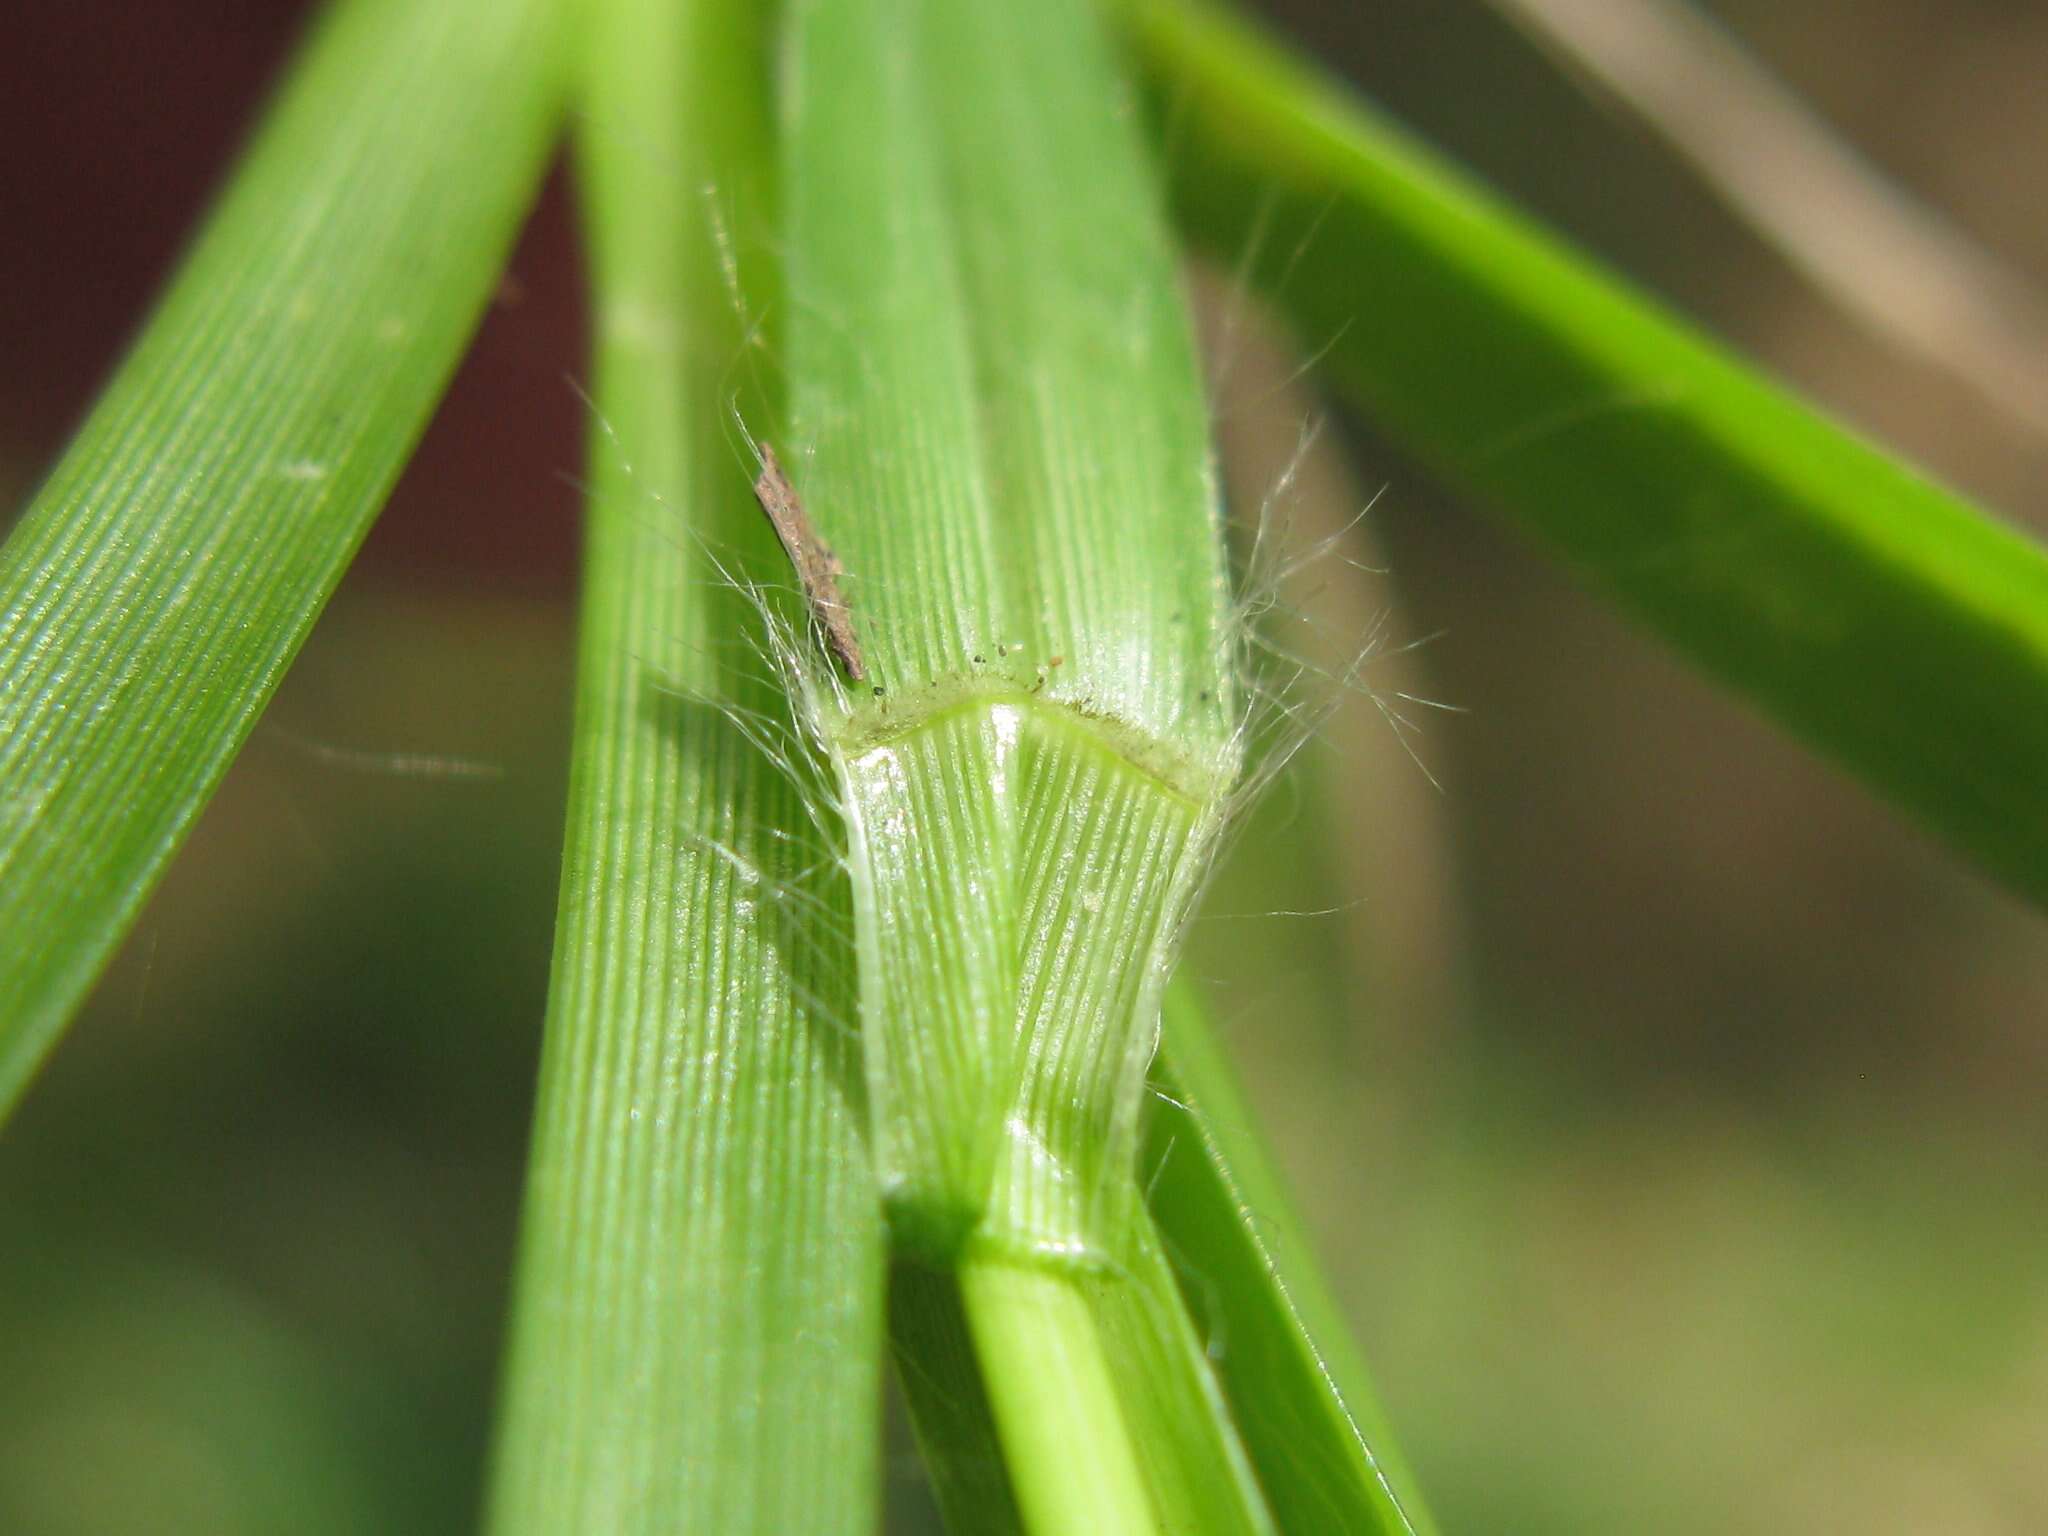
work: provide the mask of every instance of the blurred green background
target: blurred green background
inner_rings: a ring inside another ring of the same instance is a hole
[[[1305,543],[1372,504],[1344,550],[1295,582],[1300,641],[1335,668],[1372,632],[1387,645],[1365,677],[1420,727],[1406,745],[1368,700],[1352,699],[1252,816],[1190,945],[1426,1488],[1450,1532],[2043,1531],[2048,1521],[2048,927],[1636,634],[1355,420],[1334,415],[1269,515]],[[570,683],[582,338],[574,241],[558,179],[417,462],[247,750],[73,1032],[0,1140],[0,1532],[456,1531],[474,1522],[554,914]],[[1830,310],[1642,133],[1472,0],[1279,0],[1286,25],[1429,138],[1842,413],[2038,531],[2048,527],[2048,452],[1952,382],[1896,357]],[[92,395],[223,167],[301,17],[295,4],[123,2],[16,17],[0,61],[0,493],[18,506]],[[2048,14],[2026,0],[1727,0],[1713,9],[1876,160],[2020,267],[2048,282]],[[1234,504],[1255,514],[1325,409],[1225,280],[1202,283]],[[906,1451],[888,1466],[903,1528],[920,1524],[919,1472]]]

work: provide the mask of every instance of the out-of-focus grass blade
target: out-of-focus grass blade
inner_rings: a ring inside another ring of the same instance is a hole
[[[810,695],[849,825],[873,1152],[899,1258],[938,1277],[951,1326],[895,1327],[913,1399],[931,1381],[959,1382],[963,1334],[987,1408],[954,1430],[943,1413],[919,1412],[943,1490],[989,1485],[988,1435],[999,1443],[1017,1516],[1032,1533],[1264,1532],[1271,1520],[1143,1210],[1135,1179],[1142,1080],[1178,916],[1203,866],[1237,766],[1236,628],[1226,583],[1200,379],[1157,196],[1107,48],[1081,0],[798,0],[786,75],[790,429],[781,447],[818,532],[845,566],[840,588],[865,661],[857,681],[817,654],[808,663]]]
[[[1326,1531],[1430,1534],[1434,1529],[1416,1483],[1405,1469],[1337,1305],[1330,1297],[1191,983],[1182,977],[1167,990],[1163,1052],[1152,1070],[1157,1092],[1148,1111],[1143,1161],[1148,1202],[1208,1343],[1226,1394],[1282,1530],[1304,1536]]]
[[[1379,422],[1538,537],[1685,652],[2038,902],[2048,893],[2048,552],[1829,421],[1738,359],[1552,238],[1238,21],[1198,0],[1116,0],[1161,106],[1179,209],[1190,229],[1231,258],[1256,245],[1250,275],[1271,288],[1334,373]]]
[[[84,426],[0,553],[0,1079],[0,1113],[14,1102],[234,756],[403,465],[470,333],[543,168],[566,82],[563,0],[350,0],[323,21],[169,290]]]
[[[769,213],[764,19],[750,0],[603,0],[592,8],[580,163],[594,270],[597,360],[588,539],[569,825],[555,962],[489,1526],[498,1536],[596,1532],[859,1533],[874,1527],[882,1328],[881,1214],[861,1139],[846,886],[773,749],[791,708],[751,649],[761,615],[725,578],[786,580],[726,416],[732,389],[749,419],[764,420],[742,316],[720,268],[725,254],[762,308],[763,245],[752,237]]]

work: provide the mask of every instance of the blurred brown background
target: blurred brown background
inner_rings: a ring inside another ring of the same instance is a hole
[[[1351,703],[1256,815],[1197,930],[1205,975],[1438,1514],[1450,1532],[2048,1530],[2048,927],[1680,665],[1353,419],[1336,414],[1275,514],[1309,537],[1374,501],[1344,562],[1307,573],[1296,597],[1333,666],[1383,617],[1390,646],[1367,679],[1463,710],[1414,710],[1416,765],[1369,703]],[[568,707],[583,335],[573,234],[559,177],[419,458],[235,772],[0,1146],[0,1531],[463,1530],[473,1521],[546,973]],[[1872,340],[1734,219],[1653,137],[1472,0],[1278,0],[1273,9],[1307,46],[1493,183],[1857,423],[2034,529],[2048,528],[2048,452],[1969,388]],[[295,4],[126,2],[11,15],[0,74],[0,492],[18,506],[92,396],[233,152],[300,20]],[[2048,285],[2048,12],[2019,0],[1726,0],[1715,12],[1874,162]],[[1218,408],[1239,507],[1262,501],[1324,404],[1228,290],[1208,287],[1207,322],[1234,335]],[[394,772],[393,754],[433,754],[486,772]],[[915,1467],[891,1461],[906,1512],[916,1506]]]

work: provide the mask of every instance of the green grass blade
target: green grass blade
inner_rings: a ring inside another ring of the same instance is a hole
[[[596,410],[569,826],[553,979],[489,1525],[497,1534],[681,1532],[859,1534],[876,1521],[883,1280],[880,1212],[861,1140],[845,884],[832,861],[796,838],[807,825],[795,785],[761,748],[755,726],[788,713],[747,646],[760,616],[725,575],[759,577],[777,557],[726,424],[727,391],[747,379],[747,337],[721,271],[721,237],[751,256],[769,203],[764,26],[750,0],[608,0],[594,8],[580,161],[596,288]]]
[[[323,21],[178,275],[95,409],[0,553],[0,973],[0,1113],[15,1101],[225,771],[398,474],[467,340],[542,171],[566,84],[561,0],[351,0]]]
[[[1144,1158],[1148,1201],[1217,1360],[1217,1370],[1281,1529],[1304,1536],[1331,1531],[1429,1536],[1434,1529],[1416,1483],[1403,1465],[1339,1310],[1326,1288],[1191,984],[1182,977],[1168,990],[1162,1053],[1152,1072],[1159,1091],[1148,1109]]]
[[[1107,51],[1080,0],[806,0],[795,7],[785,115],[791,419],[782,457],[845,571],[840,584],[867,671],[856,685],[811,646],[794,650],[849,825],[872,1143],[898,1255],[947,1278],[977,1365],[1018,1512],[1033,1533],[1269,1530],[1264,1503],[1149,1228],[1135,1182],[1139,1106],[1175,925],[1204,862],[1237,766],[1236,629],[1226,584],[1200,379],[1154,187]],[[986,1435],[941,1436],[924,1443],[942,1457],[986,1457]],[[895,1329],[915,1396],[919,1329]],[[939,1477],[942,1490],[987,1474],[978,1463]]]
[[[1119,0],[1168,121],[1178,206],[1189,228],[1229,257],[1258,245],[1252,268],[1373,418],[1528,530],[1682,650],[2037,902],[2048,894],[2048,553],[1824,418],[1723,349],[1558,242],[1243,25],[1197,0]]]

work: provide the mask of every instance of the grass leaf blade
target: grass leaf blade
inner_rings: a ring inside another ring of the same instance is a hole
[[[862,1139],[844,879],[813,837],[797,787],[764,747],[790,709],[748,647],[761,615],[732,581],[782,579],[737,441],[727,439],[728,390],[758,420],[766,407],[749,385],[750,341],[721,257],[748,255],[749,303],[765,299],[752,258],[769,203],[764,20],[748,0],[607,0],[593,9],[581,151],[586,219],[593,255],[597,352],[583,615],[568,835],[547,1031],[490,1509],[497,1536],[691,1531],[862,1536],[877,1520],[878,1410],[883,1339],[881,1218]]]
[[[1119,0],[1169,125],[1178,206],[1188,228],[1228,258],[1257,247],[1251,267],[1313,343],[1327,342],[1327,368],[1376,420],[1517,523],[1691,657],[2038,903],[2048,895],[2048,551],[1831,422],[1724,349],[1569,249],[1232,16],[1199,0]]]
[[[1220,1379],[1282,1530],[1304,1536],[1332,1530],[1426,1536],[1435,1531],[1414,1479],[1404,1466],[1338,1308],[1329,1295],[1191,983],[1182,976],[1168,989],[1162,1054],[1152,1070],[1157,1091],[1148,1109],[1144,1158],[1148,1199],[1196,1318],[1205,1324]]]
[[[543,170],[566,84],[561,0],[350,0],[324,19],[178,275],[89,418],[0,553],[0,933],[0,1114],[11,1105],[87,990],[246,736],[396,478],[462,351]]]

